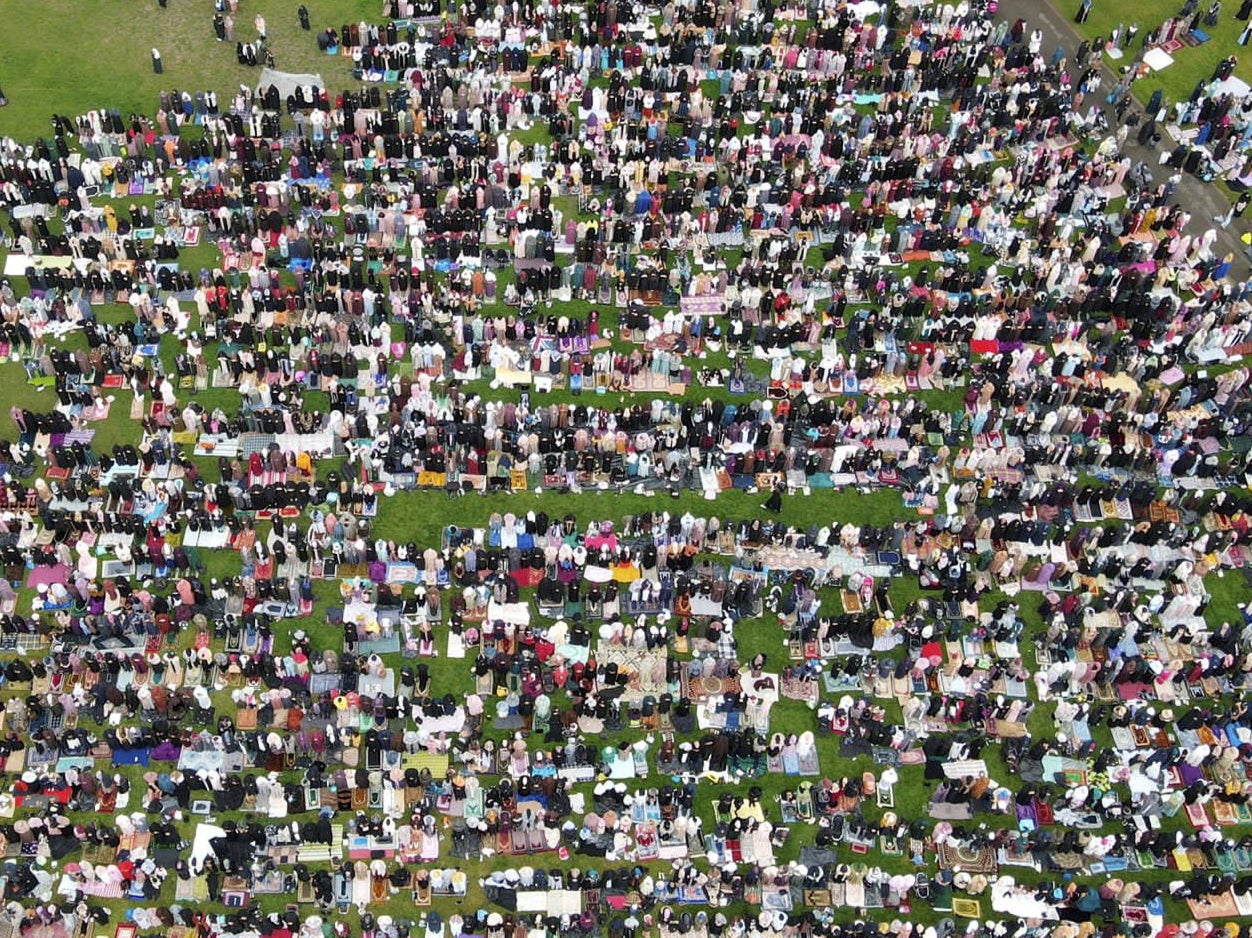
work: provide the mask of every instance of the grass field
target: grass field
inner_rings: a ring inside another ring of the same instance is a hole
[[[95,106],[153,113],[160,89],[200,90],[213,87],[223,96],[240,83],[254,83],[257,72],[237,67],[233,48],[213,41],[208,0],[172,0],[164,10],[153,0],[0,0],[0,82],[11,103],[0,111],[0,132],[26,141],[49,131],[50,112],[73,116]],[[449,499],[443,492],[414,492],[383,499],[373,535],[437,547],[444,525],[484,526],[493,513],[539,511],[576,514],[580,523],[660,510],[745,519],[759,515],[760,494],[726,493],[713,503],[687,493],[676,499],[595,492],[565,495],[522,493]],[[299,30],[291,0],[245,0],[236,20],[239,39],[253,38],[252,15],[264,12],[280,69],[321,72],[332,90],[349,84],[349,59],[318,54],[312,35]],[[903,507],[899,491],[849,491],[790,496],[784,503],[781,519],[800,528],[830,523],[881,524],[921,517]],[[284,650],[286,633],[297,627],[308,631],[315,651],[340,648],[342,630],[325,622],[325,610],[339,601],[338,583],[318,583],[316,613],[307,619],[282,624],[278,647]],[[741,659],[765,651],[774,670],[788,664],[777,619],[767,616],[740,625]],[[27,384],[21,363],[0,363],[0,397],[7,405],[47,411],[54,404],[50,393]],[[308,0],[314,30],[348,20],[379,17],[379,0]],[[138,429],[127,417],[131,393],[119,390],[110,419],[97,425],[96,450],[136,440]],[[440,658],[430,660],[435,694],[460,693],[470,688],[468,662]],[[919,768],[904,769],[896,794],[897,812],[907,820],[919,815],[928,796]],[[772,712],[772,730],[797,734],[814,727],[813,713],[804,704],[783,699]],[[875,768],[866,760],[840,760],[836,739],[820,739],[823,773],[837,778]],[[472,886],[464,909],[483,907],[477,877],[508,862],[557,866],[555,855],[523,861],[498,858],[467,865]],[[1235,618],[1241,589],[1235,577],[1211,580],[1215,616]],[[782,775],[757,779],[765,795],[767,818],[779,820],[774,800],[798,781]],[[1022,602],[1027,631],[1023,644],[1026,666],[1035,665],[1033,642],[1044,628],[1035,607]],[[237,553],[205,554],[206,576],[227,577],[240,571]],[[892,581],[891,594],[897,611],[922,594],[915,577],[899,577]],[[240,398],[233,390],[208,390],[198,398],[206,407],[237,411]],[[218,263],[216,248],[206,246],[183,253],[182,263],[193,270]],[[813,827],[797,826],[779,859],[790,860],[817,834]],[[412,920],[418,913],[405,895],[370,910]],[[1037,737],[1054,734],[1050,704],[1035,710],[1029,727]],[[911,859],[873,853],[867,858],[894,873],[913,872]],[[696,812],[707,818],[721,786],[700,784]],[[993,744],[987,752],[993,777],[1009,786],[1015,784]],[[960,389],[926,395],[933,406],[951,410],[961,406]],[[918,901],[908,917],[922,925],[940,917]],[[979,815],[977,823],[995,827],[1017,826],[1008,815]],[[292,896],[264,896],[257,899],[265,911],[281,910]],[[153,75],[148,52],[159,47],[165,63],[164,75]],[[179,346],[169,335],[161,340],[161,357],[168,365]],[[837,613],[839,597],[834,589],[823,592],[823,612]],[[1220,39],[1201,49],[1181,52],[1178,75],[1191,54],[1218,52]],[[1103,26],[1106,3],[1098,2],[1089,27],[1095,35]],[[130,314],[128,307],[100,307],[99,316],[118,320]],[[687,393],[692,400],[727,391],[696,386]],[[899,722],[899,704],[883,699],[887,721]],[[669,780],[655,775],[635,783],[639,788],[662,786]],[[1174,874],[1157,870],[1134,875],[1163,882]],[[1169,6],[1148,2],[1135,9],[1146,27],[1149,8]],[[577,856],[568,866],[615,866]],[[207,478],[216,478],[216,461],[205,459],[200,466]],[[469,389],[489,397],[506,395],[483,384]],[[722,367],[729,361],[723,353],[712,355],[705,364]],[[588,304],[569,304],[561,312],[580,316]],[[1112,740],[1106,730],[1095,728],[1097,742],[1106,747]],[[135,788],[142,792],[141,770],[128,770]],[[1006,597],[994,592],[983,600],[988,609]],[[1035,882],[1043,878],[1016,868],[1017,878]],[[119,919],[129,902],[108,902]],[[882,812],[868,804],[865,814],[876,823]],[[172,903],[172,881],[161,895],[162,904]],[[755,914],[756,910],[742,906],[726,910],[732,914]],[[229,712],[229,698],[218,695],[219,712]],[[601,324],[616,329],[615,313],[609,312]],[[327,463],[319,471],[346,470],[342,463]],[[76,348],[85,340],[74,334],[64,344]],[[1166,820],[1168,829],[1181,830],[1184,820]],[[838,918],[851,921],[855,913],[840,908]],[[23,591],[21,611],[29,610],[30,594]],[[841,859],[860,859],[843,846]],[[1176,920],[1182,911],[1171,902],[1169,913]],[[92,815],[79,812],[73,820],[87,822]],[[627,737],[623,734],[605,738],[613,744]]]
[[[1200,26],[1212,38],[1203,44],[1184,47],[1173,53],[1174,64],[1160,72],[1151,72],[1134,83],[1134,93],[1141,102],[1147,102],[1158,89],[1163,90],[1168,103],[1174,103],[1189,98],[1198,82],[1209,82],[1219,62],[1233,54],[1239,59],[1234,75],[1252,82],[1252,59],[1247,49],[1238,45],[1237,40],[1246,23],[1234,18],[1239,3],[1230,0],[1224,3],[1216,27]],[[1178,14],[1181,4],[1175,0],[1146,0],[1130,5],[1101,0],[1096,0],[1085,24],[1073,23],[1079,0],[1051,0],[1053,6],[1087,39],[1108,38],[1117,27],[1123,37],[1131,24],[1138,24],[1139,31],[1131,46],[1123,49],[1124,57],[1117,61],[1105,55],[1105,61],[1115,70],[1133,59],[1146,35],[1167,19]],[[1199,8],[1206,11],[1210,3],[1204,1]]]
[[[0,111],[0,133],[25,142],[51,133],[49,118],[53,112],[72,117],[95,107],[117,107],[121,112],[155,114],[160,90],[200,91],[213,89],[225,97],[242,83],[254,88],[259,71],[237,64],[235,46],[214,40],[212,0],[171,0],[163,10],[155,0],[0,0],[0,16],[6,24],[21,23],[21,28],[0,30],[0,83],[11,103]],[[266,18],[268,41],[280,70],[295,72],[320,72],[332,91],[349,86],[351,58],[320,53],[313,38],[319,30],[361,20],[376,22],[382,9],[379,0],[305,0],[313,32],[302,32],[295,13],[299,4],[290,0],[244,0],[236,15],[235,34],[238,41],[255,40],[254,16],[260,11]],[[164,74],[154,75],[150,58],[153,47],[162,53]]]

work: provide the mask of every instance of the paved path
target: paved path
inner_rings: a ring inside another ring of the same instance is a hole
[[[1036,27],[1044,31],[1043,52],[1049,57],[1059,44],[1071,57],[1083,41],[1072,20],[1079,0],[1058,0],[1059,8],[1049,0],[999,0],[998,17],[1011,24],[1021,17],[1027,24],[1027,34]],[[1218,188],[1184,172],[1173,199],[1192,215],[1188,231],[1195,237],[1214,226],[1213,217],[1226,212],[1230,203]],[[1252,267],[1239,236],[1252,227],[1246,219],[1235,219],[1229,227],[1220,231],[1212,249],[1219,258],[1230,252],[1235,255],[1230,274],[1232,278],[1252,278]],[[1137,128],[1132,128],[1123,146],[1124,153],[1147,164],[1153,174],[1154,186],[1164,181],[1175,170],[1160,165],[1161,149],[1171,145],[1165,133],[1161,145],[1156,148],[1138,145]],[[1121,78],[1106,56],[1102,56],[1103,76],[1099,92],[1087,96],[1084,109],[1094,100],[1105,115],[1112,133],[1120,126],[1114,110],[1105,103],[1105,97]],[[1143,118],[1142,107],[1134,100],[1127,115],[1134,111]]]

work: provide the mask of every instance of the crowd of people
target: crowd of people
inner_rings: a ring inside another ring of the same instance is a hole
[[[1236,933],[1252,909],[1252,722],[1247,711],[1252,615],[1229,598],[1248,569],[1249,292],[1214,248],[1219,234],[1175,198],[1182,172],[1241,184],[1252,125],[1228,60],[1185,102],[1148,101],[1137,138],[1176,133],[1163,182],[1094,105],[1106,47],[1151,51],[1210,23],[1194,3],[1137,43],[1133,31],[1053,55],[1036,24],[995,15],[994,4],[748,3],[386,3],[375,23],[317,24],[302,5],[289,28],[315,49],[352,60],[354,88],[270,70],[256,89],[162,92],[153,117],[107,109],[53,118],[49,138],[0,142],[0,200],[9,221],[0,338],[6,371],[51,394],[13,406],[0,487],[4,921],[20,938],[70,938],[112,925],[174,936],[693,936],[1076,936]],[[247,64],[266,62],[270,24],[234,1],[215,5],[212,32]],[[516,511],[488,510],[477,493],[531,493]],[[1108,100],[1127,113],[1130,78]]]

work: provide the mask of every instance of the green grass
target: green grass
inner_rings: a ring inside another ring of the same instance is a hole
[[[240,83],[254,85],[258,72],[237,67],[233,48],[213,41],[210,3],[174,0],[163,11],[154,0],[0,0],[0,18],[19,27],[0,30],[0,81],[11,103],[0,111],[0,133],[28,141],[48,132],[50,112],[74,116],[92,107],[118,107],[123,113],[155,111],[160,89],[217,90],[223,98]],[[450,500],[443,492],[403,492],[383,499],[371,536],[435,547],[446,524],[485,526],[494,513],[574,512],[582,528],[592,519],[619,520],[648,511],[688,512],[734,520],[757,517],[762,494],[729,491],[711,503],[694,494],[644,496],[606,492],[470,495]],[[266,15],[278,66],[287,71],[320,71],[332,92],[351,83],[348,58],[320,55],[313,41],[317,29],[380,16],[378,0],[307,0],[315,33],[299,31],[292,3],[282,0],[246,0],[236,18],[239,39],[253,38],[252,17],[259,10]],[[800,529],[821,524],[881,525],[920,517],[903,506],[898,490],[849,490],[789,496],[780,519]],[[282,651],[293,628],[307,630],[315,652],[341,648],[341,629],[326,622],[326,610],[340,601],[338,583],[318,582],[313,616],[279,625],[277,648]],[[789,664],[776,616],[766,615],[738,626],[742,660],[764,651],[772,671]],[[27,385],[20,364],[0,363],[0,390],[6,403],[41,411],[51,409],[54,394]],[[96,451],[137,440],[139,429],[127,417],[132,394],[122,389],[109,419],[96,425]],[[1239,620],[1238,604],[1247,588],[1234,575],[1210,578],[1212,621]],[[436,694],[466,692],[470,687],[469,662],[440,657],[429,661]],[[459,912],[484,907],[477,878],[506,864],[558,865],[553,854],[533,858],[460,863],[469,873],[471,889]],[[905,768],[895,794],[901,818],[917,817],[929,793],[918,768]],[[771,730],[796,734],[814,727],[814,716],[805,704],[783,698],[772,711]],[[868,759],[840,759],[836,739],[820,738],[823,774],[837,778],[873,769]],[[779,821],[775,797],[798,783],[795,778],[767,774],[753,782],[763,789],[767,818]],[[226,577],[240,572],[238,553],[202,552],[208,577]],[[1022,643],[1028,666],[1035,664],[1033,643],[1045,630],[1031,601],[1021,602],[1027,630]],[[923,593],[913,577],[893,578],[890,594],[898,614]],[[236,391],[212,389],[199,394],[201,404],[234,412],[240,406]],[[816,836],[815,828],[798,825],[778,858],[785,863]],[[217,249],[207,245],[182,254],[183,266],[194,270],[217,263]],[[1228,36],[1219,29],[1219,39],[1200,50],[1185,49],[1165,78],[1179,77],[1196,52],[1217,53]],[[403,894],[370,911],[410,919],[419,913]],[[701,782],[696,812],[707,819],[723,786]],[[1036,737],[1052,735],[1052,706],[1040,705],[1029,723]],[[961,390],[926,394],[932,407],[949,411],[960,407]],[[874,851],[868,859],[893,873],[913,871],[909,857],[887,858]],[[750,399],[696,384],[687,391],[691,400],[716,396],[746,404]],[[994,778],[1013,784],[996,745],[986,751]],[[519,398],[520,392],[495,391],[483,380],[466,389],[489,398]],[[915,902],[909,918],[922,925],[939,918],[924,902]],[[841,600],[833,587],[822,591],[823,613],[838,614]],[[148,52],[154,45],[163,51],[165,74],[152,75]],[[292,896],[263,896],[257,902],[266,911],[281,910]],[[553,311],[573,316],[584,316],[592,304],[576,300]],[[1099,1],[1089,27],[1106,32],[1112,25],[1096,18],[1114,12]],[[132,811],[143,788],[142,769],[125,769],[133,784]],[[98,308],[99,316],[119,321],[131,314],[128,306]],[[1009,816],[979,815],[975,822],[997,828],[1011,824]],[[709,355],[702,365],[725,369],[731,362],[724,350]],[[175,339],[161,340],[161,360],[168,365],[177,349]],[[617,866],[579,856],[566,865],[584,868]],[[216,459],[197,460],[204,477],[216,479]],[[900,721],[895,700],[879,700],[889,721]],[[603,310],[602,327],[618,331],[616,310]],[[668,780],[655,775],[633,783],[638,788],[657,787]],[[546,130],[540,125],[525,133],[527,143],[546,139]],[[1154,17],[1174,12],[1171,4],[1147,3]],[[588,394],[576,400],[612,405],[614,398]],[[1013,867],[1013,876],[1032,882],[1043,878]],[[871,802],[863,808],[870,821],[878,821],[880,811]],[[542,400],[575,401],[568,392],[555,392]],[[230,712],[227,695],[217,695],[218,712]],[[106,902],[119,918],[129,902]],[[742,905],[726,910],[731,914],[754,914],[756,910]],[[748,362],[753,375],[767,374],[764,363]],[[840,858],[852,863],[860,858],[840,845]],[[161,894],[161,904],[172,903],[172,881]],[[319,466],[319,472],[345,468],[336,460]],[[70,349],[83,345],[81,333],[65,340]],[[22,591],[20,611],[27,612],[32,594]],[[1004,594],[992,593],[983,600],[990,609]],[[76,812],[73,820],[86,823],[95,816]],[[454,904],[437,900],[436,907],[447,914]],[[1108,745],[1107,730],[1096,729],[1098,741]],[[608,734],[604,742],[616,743],[627,734]],[[502,741],[507,734],[487,729],[487,736]],[[1171,903],[1169,917],[1177,921],[1182,911]],[[576,206],[572,200],[561,201],[568,215]],[[874,917],[894,918],[896,910],[885,910]],[[853,911],[840,909],[840,920],[853,918]],[[1181,829],[1181,821],[1166,821],[1168,829]],[[1136,12],[1146,29],[1148,13]],[[509,277],[500,275],[500,295]],[[56,38],[32,43],[31,36]]]
[[[61,48],[55,56],[36,57],[9,38],[0,51],[24,64],[30,81],[6,84],[11,105],[0,113],[2,131],[27,139],[44,132],[49,109],[72,115],[95,103],[85,89],[103,87],[124,91],[97,103],[138,111],[153,111],[159,89],[175,87],[193,90],[215,86],[221,94],[240,81],[251,82],[256,75],[234,66],[234,50],[213,42],[205,11],[175,2],[163,12],[150,0],[152,22],[160,27],[153,38],[126,44],[133,36],[121,9],[98,8],[99,18],[116,29],[117,55],[108,63],[109,77],[74,70],[67,65],[82,49]],[[533,494],[470,496],[451,501],[441,492],[411,492],[384,499],[373,535],[425,546],[438,543],[445,524],[485,525],[493,513],[553,510],[553,497]],[[663,493],[650,497],[593,492],[562,496],[556,506],[576,512],[581,523],[593,517],[615,519],[649,510],[706,514],[712,509],[727,519],[756,517],[762,495],[733,492],[721,496],[715,506],[688,492],[676,500]],[[853,492],[790,497],[784,504],[781,519],[800,528],[836,519],[861,525],[904,516],[898,492]],[[348,80],[346,59],[318,56],[311,39],[281,18],[291,12],[277,3],[259,5],[268,15],[271,38],[282,69],[321,71],[332,89]],[[337,583],[317,583],[317,609],[312,617],[292,624],[307,630],[315,652],[340,647],[341,630],[324,623],[324,609],[339,602]],[[767,652],[774,669],[785,666],[777,624],[766,619],[741,624],[742,657]],[[96,449],[134,441],[137,429],[126,417],[132,394],[118,390],[111,418],[97,425]],[[36,390],[22,381],[17,366],[0,366],[0,385],[11,388],[11,401],[39,411],[51,406],[51,392]],[[772,712],[772,729],[797,734],[813,726],[812,712],[805,705],[783,699]],[[430,662],[437,693],[468,689],[467,663],[438,658]],[[344,13],[342,4],[310,4],[316,28],[328,14],[337,28],[342,18],[374,15],[373,2]],[[224,577],[239,573],[239,556],[232,552],[202,552],[207,576]],[[762,777],[759,782],[765,794],[768,817],[778,820],[774,799],[796,781],[785,777]],[[239,401],[231,390],[208,390],[198,395],[202,405],[235,411]],[[486,864],[469,863],[471,886],[469,908],[483,904],[476,878],[502,862],[499,858]],[[208,245],[182,255],[185,267],[215,266],[216,250]],[[837,764],[831,756],[831,741],[822,742],[829,774],[864,772],[869,762]],[[901,805],[923,798],[920,782],[906,777],[899,790]],[[163,76],[152,75],[147,61],[150,43],[162,47],[166,69]],[[719,786],[701,785],[696,812],[707,817]],[[34,94],[57,71],[72,71],[72,79],[57,86],[55,95]],[[816,832],[799,827],[781,857],[792,857]],[[412,918],[413,908],[401,898],[373,911]],[[131,315],[128,307],[103,307],[96,314],[118,322]],[[584,316],[592,304],[576,301],[559,306],[560,314]],[[710,354],[703,365],[720,368],[730,367],[726,350]],[[257,900],[262,909],[279,910],[291,897],[262,897]],[[520,392],[491,391],[484,382],[468,389],[499,398],[520,396]],[[172,337],[161,340],[161,359],[168,364],[177,348]],[[603,309],[602,328],[618,331],[616,310]],[[239,36],[250,37],[252,5],[239,19]],[[694,387],[691,395],[731,397],[725,389]],[[37,12],[51,22],[68,11],[51,4]],[[206,478],[216,478],[215,459],[196,460]],[[574,861],[583,868],[612,866],[583,856]],[[958,403],[953,395],[936,395],[936,406],[951,407]],[[659,786],[667,780],[655,777],[637,782],[640,788]],[[68,349],[82,346],[82,335],[71,335],[64,343]],[[823,598],[830,609],[839,601],[832,589]],[[749,361],[749,371],[763,376],[765,365]],[[901,602],[915,591],[906,584],[899,584]],[[125,770],[139,790],[141,770]],[[889,863],[897,872],[908,869],[907,859]],[[572,199],[560,203],[568,214],[576,208]],[[529,133],[537,140],[547,137],[538,127]],[[556,392],[551,399],[573,400],[568,393]],[[195,47],[196,57],[178,52]],[[508,273],[501,275],[500,292],[507,281]],[[162,898],[172,898],[172,884]],[[112,35],[102,27],[101,40]],[[23,609],[31,597],[23,592]]]
[[[10,101],[0,112],[0,133],[25,142],[51,135],[50,117],[53,112],[73,118],[89,109],[116,107],[123,113],[156,114],[159,91],[174,89],[191,92],[217,90],[224,110],[228,97],[241,83],[253,88],[261,71],[238,65],[234,44],[216,42],[212,26],[213,4],[208,0],[171,0],[164,10],[153,0],[48,0],[34,4],[20,0],[0,0],[0,21],[22,27],[0,29],[0,84]],[[338,31],[344,22],[377,21],[382,7],[377,0],[303,0],[310,11],[311,32],[301,31],[295,11],[298,4],[282,0],[246,0],[235,15],[235,35],[238,42],[255,40],[254,16],[260,11],[266,18],[269,45],[281,71],[321,73],[332,93],[351,84],[351,58],[321,54],[315,43],[316,32],[332,26]],[[155,47],[163,54],[164,74],[153,74],[150,50]]]
[[[1216,27],[1200,26],[1212,38],[1199,46],[1186,46],[1172,53],[1174,64],[1160,72],[1152,71],[1134,83],[1132,90],[1141,103],[1146,103],[1158,89],[1163,90],[1168,105],[1188,99],[1199,82],[1209,82],[1219,62],[1233,54],[1239,59],[1235,72],[1238,77],[1252,81],[1252,59],[1236,41],[1246,23],[1233,18],[1238,2],[1224,3]],[[1108,38],[1119,25],[1123,36],[1132,23],[1138,23],[1139,31],[1131,46],[1123,49],[1123,58],[1116,60],[1104,55],[1104,60],[1115,72],[1135,58],[1146,35],[1163,22],[1179,12],[1181,5],[1177,0],[1144,0],[1129,6],[1102,0],[1096,0],[1085,24],[1072,22],[1079,3],[1068,0],[1052,0],[1052,5],[1086,39]],[[1106,94],[1111,86],[1107,78],[1100,94]],[[1200,9],[1206,11],[1210,4],[1201,2]]]

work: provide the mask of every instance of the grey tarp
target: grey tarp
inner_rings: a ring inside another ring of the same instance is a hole
[[[258,91],[271,85],[276,86],[283,101],[301,86],[316,86],[322,89],[326,87],[320,74],[310,74],[290,73],[268,68],[263,68],[257,86]]]

